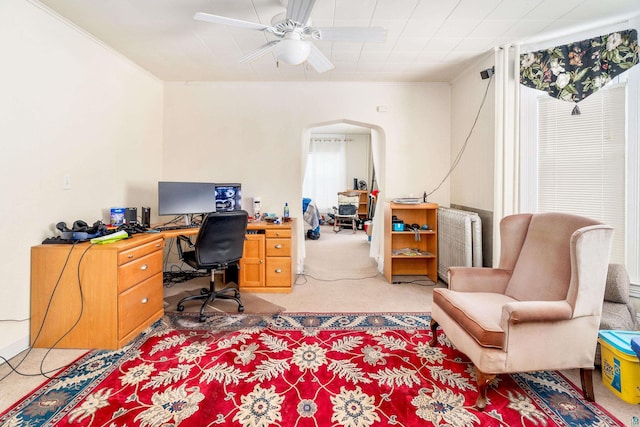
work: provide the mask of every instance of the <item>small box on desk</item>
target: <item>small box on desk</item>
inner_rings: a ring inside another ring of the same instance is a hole
[[[635,352],[631,347],[631,338],[640,337],[640,331],[603,330],[599,332],[599,341],[601,345],[602,375],[603,383],[615,394],[624,401],[634,404],[640,403],[640,363]]]
[[[125,208],[111,208],[110,213],[110,225],[115,226],[120,226],[124,224],[125,220]]]

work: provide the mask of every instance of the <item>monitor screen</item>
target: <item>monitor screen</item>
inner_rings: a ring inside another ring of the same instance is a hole
[[[240,210],[242,209],[241,202],[241,184],[237,183],[215,183],[215,199],[216,211],[227,211]]]
[[[215,183],[189,182],[158,182],[158,215],[178,215],[201,214],[215,211]]]

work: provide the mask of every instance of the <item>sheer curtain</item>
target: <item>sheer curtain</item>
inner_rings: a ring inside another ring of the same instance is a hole
[[[311,137],[303,188],[303,197],[312,198],[322,215],[331,210],[337,203],[337,193],[346,189],[346,159],[347,155],[345,139],[345,135],[331,135],[321,136],[315,135]]]

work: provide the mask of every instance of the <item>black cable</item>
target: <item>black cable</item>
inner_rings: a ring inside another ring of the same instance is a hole
[[[428,279],[414,279],[416,280],[402,281],[392,281],[392,284],[415,284],[421,286],[435,286],[438,284]],[[421,282],[428,282],[426,283],[419,283]]]
[[[44,315],[35,338],[31,341],[35,344],[43,329],[47,317],[49,313],[53,298],[57,290],[72,253],[78,242],[73,242],[71,247],[63,264],[62,268],[54,286],[45,310]],[[6,375],[0,378],[1,382],[13,372],[19,375],[28,377],[33,376],[40,376],[40,374],[27,374],[19,372],[18,369],[30,354],[34,347],[29,347],[23,357],[15,367],[7,359],[2,356],[0,358],[6,363],[10,370]]]
[[[471,128],[467,136],[463,145],[451,165],[449,170],[444,177],[440,183],[431,192],[427,193],[427,197],[431,195],[441,187],[441,186],[447,179],[458,165],[467,146],[473,131],[478,121],[479,116],[486,101],[489,88],[493,79],[493,73],[490,77],[486,87],[484,95],[477,113]]]
[[[375,278],[380,276],[382,274],[378,273],[374,275],[370,276],[357,278],[344,278],[328,279],[324,279],[318,278],[308,274],[302,273],[301,273],[296,276],[305,278],[305,282],[299,284],[306,284],[307,282],[306,278],[309,277],[315,280],[325,282],[343,281],[346,280],[353,281],[369,279]],[[297,282],[297,278],[296,277],[296,282]],[[294,284],[298,284],[299,283],[294,283]]]
[[[53,370],[43,371],[44,360],[45,361],[49,354],[56,346],[59,343],[76,327],[81,320],[84,310],[84,296],[82,288],[82,284],[80,272],[81,264],[86,254],[95,244],[91,243],[84,251],[79,258],[77,266],[78,288],[80,296],[80,311],[76,320],[73,324],[52,346],[48,348],[40,363],[40,373],[46,378],[51,379],[51,377],[46,374],[57,371],[63,367]],[[59,378],[65,378],[63,376]],[[69,366],[65,365],[64,367]]]

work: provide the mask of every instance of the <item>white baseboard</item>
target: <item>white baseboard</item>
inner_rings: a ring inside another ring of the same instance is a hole
[[[0,349],[0,354],[4,359],[0,359],[0,365],[5,363],[4,358],[5,359],[9,360],[28,348],[29,348],[29,336],[25,336],[13,342],[6,345]]]

